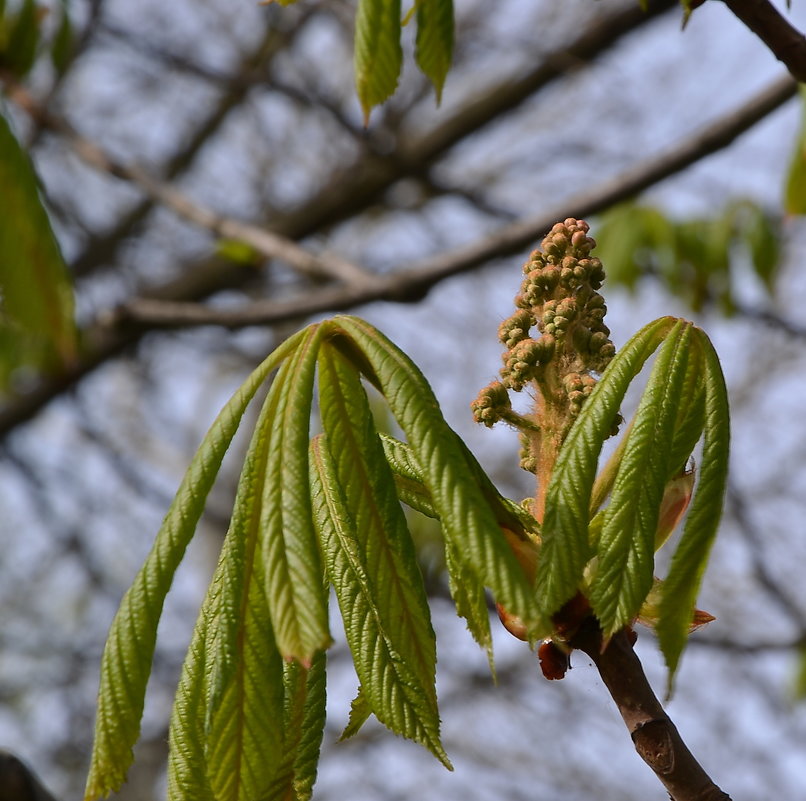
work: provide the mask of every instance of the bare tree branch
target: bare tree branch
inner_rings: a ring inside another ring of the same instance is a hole
[[[85,332],[85,341],[92,343],[81,360],[61,373],[44,379],[36,388],[10,401],[0,412],[0,439],[15,427],[34,416],[45,405],[105,361],[134,343],[149,329],[185,327],[199,325],[219,325],[231,328],[275,323],[329,310],[342,310],[376,300],[407,302],[419,300],[437,283],[499,257],[517,252],[543,235],[553,223],[568,216],[585,217],[632,196],[733,142],[737,137],[795,95],[797,85],[789,77],[776,82],[741,108],[701,130],[677,148],[639,165],[594,191],[577,197],[532,218],[510,224],[477,243],[427,259],[410,268],[377,278],[368,284],[329,288],[284,302],[262,301],[232,310],[210,308],[186,301],[207,297],[217,290],[238,285],[252,270],[237,272],[213,259],[206,269],[197,269],[185,279],[157,289],[119,308]]]
[[[778,60],[784,64],[794,78],[800,82],[806,82],[806,37],[793,27],[768,0],[722,0],[732,13],[738,18],[765,43]]]
[[[570,199],[534,217],[507,225],[476,243],[429,258],[410,268],[399,270],[378,278],[368,285],[325,289],[286,302],[260,301],[234,309],[210,309],[199,305],[135,299],[118,310],[122,319],[152,328],[159,327],[169,328],[196,325],[220,325],[232,328],[244,326],[269,324],[322,311],[344,309],[372,301],[385,300],[402,302],[419,300],[435,285],[446,278],[471,270],[490,260],[515,253],[541,237],[557,221],[569,216],[580,218],[589,216],[631,197],[730,144],[740,135],[792,97],[798,85],[787,77],[777,81],[738,110],[705,127],[678,147],[638,165],[597,189]]]
[[[77,133],[66,120],[50,113],[37,105],[25,88],[7,80],[8,96],[40,124],[61,134],[76,154],[88,165],[114,176],[131,182],[156,201],[169,208],[180,216],[219,237],[236,239],[248,245],[265,258],[282,260],[303,274],[319,278],[326,277],[364,286],[374,284],[374,275],[334,254],[316,256],[288,238],[251,224],[222,215],[193,201],[170,184],[160,181],[139,166],[127,165],[113,159],[97,144]]]

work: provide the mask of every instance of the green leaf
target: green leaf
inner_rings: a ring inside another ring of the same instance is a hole
[[[316,653],[309,670],[299,663],[285,663],[282,684],[284,695],[284,706],[282,716],[282,757],[277,777],[267,793],[258,797],[263,801],[309,801],[316,777],[319,754],[325,721],[326,656],[324,651]]]
[[[658,512],[670,471],[669,459],[681,390],[686,373],[692,324],[679,321],[664,340],[638,407],[616,478],[598,542],[596,572],[590,587],[589,600],[607,639],[635,617],[652,585]]]
[[[676,323],[675,318],[665,317],[650,323],[633,336],[615,356],[584,406],[561,448],[547,493],[545,517],[543,523],[541,549],[536,578],[537,597],[546,619],[555,612],[576,593],[586,565],[592,555],[589,534],[591,494],[602,444],[609,436],[615,418],[627,388],[649,356]]]
[[[422,374],[409,358],[369,323],[351,316],[339,316],[332,320],[334,331],[340,329],[344,336],[335,339],[335,343],[350,359],[383,393],[395,418],[402,429],[433,500],[434,509],[438,513],[446,540],[454,547],[461,560],[511,613],[520,617],[530,629],[540,621],[531,586],[505,538],[498,521],[494,498],[487,493],[464,444],[444,420],[433,392]]]
[[[314,374],[319,343],[328,325],[308,327],[293,356],[283,367],[276,380],[278,388],[276,412],[267,424],[271,426],[266,477],[261,512],[261,545],[266,563],[266,593],[278,647],[284,659],[297,659],[308,666],[317,651],[328,647],[331,641],[328,625],[327,596],[322,585],[323,573],[312,516],[308,472],[308,443]]]
[[[740,236],[749,250],[755,273],[763,283],[768,292],[772,293],[776,276],[781,263],[782,257],[780,221],[755,204],[746,201],[737,210],[737,228]]]
[[[791,160],[785,187],[784,208],[787,214],[806,214],[806,87],[800,85],[800,92],[804,115],[802,125],[796,141],[794,150]]]
[[[454,38],[454,21],[453,0],[418,0],[416,5],[417,13],[417,28],[415,57],[418,65],[422,71],[431,81],[435,88],[438,104],[441,99],[442,89],[452,61]]]
[[[687,637],[697,594],[721,517],[728,470],[730,425],[727,392],[720,364],[712,345],[704,333],[695,328],[695,335],[703,354],[705,393],[705,418],[703,452],[700,473],[681,539],[673,557],[668,575],[664,581],[660,609],[660,617],[656,630],[669,672],[668,689],[671,693],[674,678]]]
[[[164,601],[177,567],[193,534],[222,461],[249,402],[271,371],[297,347],[305,332],[300,332],[278,347],[247,379],[218,415],[191,462],[145,562],[124,597],[112,623],[102,660],[94,745],[85,795],[86,799],[95,799],[119,788],[132,761],[132,748],[138,738],[146,685],[150,673],[158,624]]]
[[[279,377],[264,402],[242,469],[231,521],[208,597],[213,621],[207,645],[213,661],[207,670],[211,687],[205,731],[207,744],[207,774],[217,801],[238,801],[263,797],[276,779],[282,750],[282,730],[277,724],[283,713],[283,660],[275,644],[265,590],[259,528],[270,431],[278,403]]]
[[[6,119],[0,116],[0,197],[3,211],[0,216],[0,329],[5,335],[0,340],[0,372],[8,377],[17,366],[45,368],[57,362],[69,362],[76,354],[73,297],[71,283],[47,215],[38,193],[37,179],[29,159],[15,138]]]
[[[36,59],[36,52],[40,37],[38,13],[34,0],[24,0],[22,6],[10,27],[10,32],[7,49],[0,56],[0,65],[19,78],[24,77],[32,68]]]
[[[359,0],[356,19],[355,42],[355,71],[357,92],[363,111],[366,126],[372,108],[388,99],[395,91],[402,66],[401,29],[401,0]]]
[[[351,704],[347,726],[346,726],[339,739],[340,742],[356,735],[363,725],[369,718],[372,713],[370,705],[360,685],[357,692]]]
[[[168,786],[167,801],[216,801],[207,774],[205,718],[209,701],[208,672],[208,638],[211,627],[211,608],[214,604],[213,587],[218,587],[217,582],[213,581],[198,617],[187,654],[183,663],[179,682],[174,701],[169,729]],[[87,798],[98,796],[87,793]]]
[[[62,75],[70,63],[73,53],[74,39],[72,27],[66,4],[63,2],[59,27],[54,37],[51,47],[51,60],[58,74]]]
[[[410,534],[394,488],[394,481],[372,420],[368,402],[355,367],[337,350],[325,342],[320,351],[320,407],[326,443],[312,452],[324,485],[321,493],[332,519],[327,521],[317,516],[328,572],[335,588],[362,691],[376,717],[394,731],[424,745],[449,767],[449,763],[440,743],[435,683],[436,649],[426,594]]]

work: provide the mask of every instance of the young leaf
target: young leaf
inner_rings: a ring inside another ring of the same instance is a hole
[[[615,481],[597,547],[598,565],[590,588],[589,599],[606,638],[610,636],[635,617],[652,585],[658,512],[670,469],[668,463],[677,415],[677,405],[687,367],[687,360],[692,325],[679,321],[667,336],[660,350],[634,419]]]
[[[416,4],[417,14],[417,28],[415,57],[418,65],[422,71],[431,81],[434,86],[438,103],[440,102],[443,85],[451,64],[453,52],[454,22],[453,0],[419,0]]]
[[[402,65],[401,30],[401,0],[359,0],[356,19],[355,42],[355,64],[356,86],[366,125],[372,108],[383,102],[395,92]]]
[[[300,332],[278,347],[247,379],[218,415],[191,462],[145,562],[121,602],[110,629],[102,660],[94,745],[85,796],[90,801],[119,788],[132,761],[132,748],[138,737],[146,685],[150,673],[157,628],[164,601],[177,567],[193,534],[222,461],[249,402],[272,370],[296,348],[305,332]]]
[[[218,585],[213,581],[206,601],[199,614],[182,668],[176,695],[174,701],[169,730],[168,783],[167,801],[216,801],[207,774],[207,762],[205,752],[205,719],[209,697],[207,661],[208,639],[211,626],[212,587]]]
[[[586,564],[592,555],[589,537],[590,501],[597,465],[603,442],[609,437],[613,423],[628,386],[648,358],[675,323],[674,318],[666,317],[650,323],[633,336],[615,356],[583,407],[560,451],[547,493],[545,517],[543,523],[541,551],[537,569],[536,584],[537,597],[545,616],[550,616],[576,593]]]
[[[340,329],[344,336],[335,339],[335,343],[382,391],[396,420],[403,430],[442,524],[446,540],[453,545],[462,561],[511,613],[518,616],[531,628],[540,618],[529,582],[507,542],[491,505],[468,458],[467,448],[444,420],[433,392],[422,374],[406,355],[371,325],[356,317],[340,316],[332,320],[334,330]]]
[[[262,407],[240,477],[232,518],[208,598],[212,622],[207,644],[210,686],[206,726],[207,774],[217,801],[227,801],[263,797],[276,779],[282,746],[282,730],[277,724],[283,713],[282,677],[284,664],[275,643],[265,591],[259,526],[270,431],[277,408],[282,371]]]
[[[703,451],[699,478],[680,542],[674,554],[668,576],[664,581],[660,609],[660,617],[656,630],[669,672],[668,691],[672,690],[674,678],[687,637],[697,594],[721,516],[727,479],[729,452],[729,416],[727,392],[719,361],[711,343],[703,332],[695,330],[696,339],[703,353],[705,392],[705,418]]]
[[[1,340],[0,362],[7,372],[26,361],[25,354],[34,361],[34,367],[44,367],[55,356],[64,363],[74,357],[76,346],[71,283],[46,212],[39,197],[36,176],[29,159],[15,138],[6,119],[0,115],[0,194],[4,211],[0,216],[0,323],[13,329],[12,336]],[[30,343],[30,347],[20,347],[20,333],[24,344]]]
[[[278,647],[284,659],[297,659],[308,666],[317,651],[328,647],[331,641],[327,613],[327,596],[322,584],[323,573],[312,516],[308,472],[308,444],[314,373],[319,345],[326,326],[311,326],[305,330],[294,355],[284,366],[276,382],[278,389],[275,415],[267,423],[270,427],[266,479],[261,507],[261,545],[266,565],[266,593]]]
[[[449,765],[439,742],[439,724],[434,683],[436,658],[435,642],[426,595],[410,535],[395,490],[393,478],[385,460],[381,443],[374,428],[367,398],[355,368],[339,351],[325,342],[320,351],[320,405],[327,457],[319,456],[318,469],[328,472],[324,495],[339,522],[319,521],[328,571],[335,588],[362,691],[376,716],[393,730],[424,745]]]

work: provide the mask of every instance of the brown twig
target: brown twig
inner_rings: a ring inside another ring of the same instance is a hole
[[[793,77],[800,82],[806,82],[806,37],[791,25],[768,0],[722,0],[730,11],[763,41],[780,62],[785,65]]]
[[[596,666],[627,727],[637,752],[653,771],[667,790],[673,801],[730,801],[730,797],[714,783],[686,746],[674,724],[653,692],[626,632],[622,631],[611,639],[607,647],[603,650],[601,632],[592,617],[582,627],[570,643],[588,655]]]

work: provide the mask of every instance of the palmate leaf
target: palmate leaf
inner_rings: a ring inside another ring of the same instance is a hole
[[[588,532],[591,496],[599,456],[603,443],[608,437],[627,388],[648,358],[675,324],[674,318],[666,317],[650,323],[633,336],[615,356],[583,407],[560,451],[547,494],[541,549],[536,578],[537,597],[545,615],[550,616],[576,594],[586,565],[592,556]]]
[[[687,367],[692,325],[681,321],[670,331],[662,345],[630,429],[597,545],[598,562],[594,578],[590,586],[589,599],[605,636],[609,637],[635,617],[652,585],[656,533],[660,505],[671,470],[669,458],[674,437],[678,402]]]
[[[85,795],[86,799],[94,799],[107,794],[121,785],[132,760],[132,747],[138,738],[146,685],[150,673],[160,615],[176,569],[193,534],[222,461],[249,402],[273,369],[296,348],[304,332],[300,332],[281,345],[253,372],[218,415],[191,462],[145,562],[123,599],[110,629],[102,660],[94,745]]]
[[[436,658],[435,643],[425,591],[411,539],[372,418],[356,368],[337,350],[325,342],[320,351],[320,406],[325,438],[312,452],[322,484],[320,496],[326,503],[327,516],[316,516],[330,577],[337,595],[362,692],[374,714],[392,730],[423,744],[449,765],[439,740],[439,724],[434,683]]]
[[[393,415],[402,429],[433,500],[447,542],[454,547],[461,560],[511,613],[520,617],[529,628],[536,626],[540,618],[531,586],[503,534],[488,496],[482,493],[465,445],[444,420],[433,392],[422,374],[409,358],[371,325],[356,317],[340,316],[332,319],[333,331],[343,334],[334,338],[334,342],[383,393]]]

